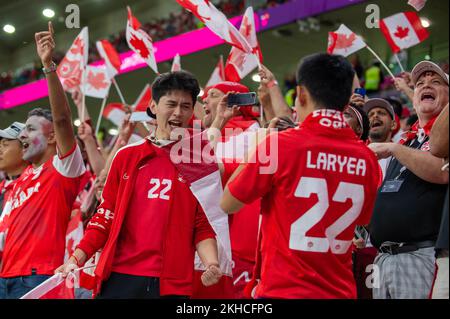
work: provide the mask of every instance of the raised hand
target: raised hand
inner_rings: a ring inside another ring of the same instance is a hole
[[[35,39],[36,43],[37,53],[41,60],[43,66],[47,68],[51,66],[53,53],[55,48],[54,33],[53,27],[51,22],[48,22],[48,31],[39,32],[35,34]]]
[[[85,122],[82,122],[78,129],[78,135],[82,141],[84,141],[89,138],[93,138],[93,131],[90,125]]]
[[[274,75],[273,74],[266,66],[262,65],[261,64],[261,68],[260,68],[258,73],[261,79],[261,84],[265,85],[265,86],[269,84],[271,82],[276,80]]]

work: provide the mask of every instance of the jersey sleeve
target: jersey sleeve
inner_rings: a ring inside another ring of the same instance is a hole
[[[215,238],[215,233],[206,216],[200,204],[198,204],[198,207],[196,212],[195,221],[194,242],[196,244],[197,244],[203,240],[210,238]]]
[[[79,245],[77,247],[85,252],[89,258],[96,252],[104,246],[109,235],[114,216],[115,207],[120,181],[120,168],[119,166],[120,156],[116,156],[113,161],[103,189],[101,202],[96,212],[88,224],[86,228],[85,234]]]
[[[56,170],[63,176],[69,178],[77,178],[84,174],[86,170],[82,156],[79,146],[75,143],[73,149],[67,154],[63,157],[61,157],[58,149],[58,153],[53,159],[53,165]]]
[[[246,204],[250,204],[255,200],[267,194],[271,190],[275,171],[268,169],[268,163],[278,159],[278,154],[270,149],[270,142],[271,138],[267,138],[257,146],[256,150],[249,160],[248,163],[244,164],[244,168],[239,173],[234,180],[233,180],[228,184],[228,188],[233,197]]]

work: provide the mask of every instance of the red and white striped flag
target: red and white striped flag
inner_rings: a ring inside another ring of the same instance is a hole
[[[214,85],[219,83],[225,81],[225,70],[223,61],[223,57],[221,55],[220,59],[213,72],[205,87],[206,88],[207,88]]]
[[[158,74],[158,70],[155,55],[155,51],[153,45],[153,40],[145,31],[141,29],[141,23],[133,15],[130,8],[127,6],[128,12],[128,17],[126,31],[126,39],[128,44],[130,48],[142,58],[149,66],[154,72]]]
[[[258,58],[260,63],[262,63],[262,56],[256,33],[256,28],[254,18],[254,12],[252,7],[248,7],[246,11],[241,24],[239,31],[246,39],[252,48],[252,53],[247,53],[235,47],[232,48],[225,67],[225,76],[227,81],[239,82],[258,66]]]
[[[181,71],[181,63],[180,54],[179,56],[178,52],[174,58],[171,70],[172,71],[170,72]]]
[[[357,35],[353,32],[347,27],[342,23],[337,31],[329,32],[327,53],[341,55],[346,57],[366,47],[366,43],[363,41],[361,37]]]
[[[96,98],[104,99],[108,95],[111,84],[111,80],[108,76],[106,69],[101,67],[87,66],[85,71],[87,74],[84,78],[83,84],[81,87],[81,91],[84,95]]]
[[[106,40],[101,40],[96,42],[97,49],[99,53],[100,57],[104,59],[108,76],[111,79],[120,72],[121,62],[119,54],[111,44],[111,43]]]
[[[428,31],[422,26],[420,17],[414,12],[402,12],[381,20],[380,25],[380,29],[384,35],[394,53],[397,53],[402,50],[416,45],[427,39],[429,35]]]
[[[226,16],[220,11],[208,0],[176,0],[178,3],[197,17],[201,21],[213,32],[229,44],[238,48],[245,52],[250,53],[252,52],[252,48],[243,36],[239,32],[234,25],[229,22]]]
[[[63,86],[64,90],[68,92],[72,92],[80,86],[82,81],[83,71],[87,65],[88,59],[88,48],[89,44],[88,27],[84,27],[76,38],[63,59],[59,64],[57,71],[58,76]]]

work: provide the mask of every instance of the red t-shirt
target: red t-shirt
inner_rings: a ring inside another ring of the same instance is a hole
[[[3,262],[0,277],[14,277],[31,275],[33,270],[36,274],[49,275],[53,274],[55,269],[63,263],[65,247],[65,239],[67,226],[70,218],[72,206],[80,189],[80,176],[84,174],[85,168],[80,150],[77,146],[63,158],[55,156],[38,168],[27,170],[17,181],[7,204],[9,217],[8,225],[3,256]]]
[[[229,185],[229,189],[233,196],[244,203],[249,203],[262,196],[262,211],[261,280],[256,291],[256,296],[264,298],[356,298],[355,284],[352,272],[351,247],[355,225],[365,225],[369,222],[375,199],[379,177],[378,162],[373,153],[361,143],[345,122],[342,113],[334,110],[320,110],[312,113],[299,128],[273,134],[258,146],[256,154],[235,179]],[[265,146],[273,156],[267,162]],[[263,168],[267,169],[261,174]]]
[[[179,174],[165,151],[155,146],[156,155],[146,164],[139,169],[129,207],[124,219],[118,240],[112,271],[137,276],[160,277],[162,268],[164,239],[166,235],[171,200],[172,196],[176,196],[175,200],[186,209],[201,209],[188,184]]]

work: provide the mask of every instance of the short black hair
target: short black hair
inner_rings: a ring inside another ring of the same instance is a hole
[[[195,105],[198,96],[200,92],[200,87],[198,81],[194,76],[194,75],[186,71],[177,71],[175,72],[171,72],[160,74],[154,81],[152,85],[152,96],[153,100],[159,103],[160,98],[168,94],[173,91],[181,91],[188,92],[192,97],[193,105]]]
[[[51,111],[48,109],[39,108],[35,108],[28,113],[28,118],[35,116],[42,117],[53,123],[53,119]]]
[[[323,53],[319,53],[305,57],[300,61],[297,72],[297,84],[306,87],[315,103],[321,108],[332,109],[343,111],[349,100],[352,93],[353,79],[355,73],[350,63],[342,56]]]

